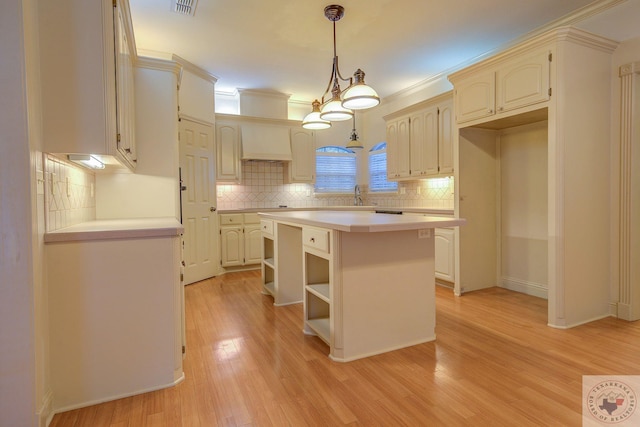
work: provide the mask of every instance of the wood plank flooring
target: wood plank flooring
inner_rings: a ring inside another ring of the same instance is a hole
[[[456,299],[450,289],[437,287],[437,341],[347,363],[332,362],[327,356],[328,348],[320,339],[302,334],[302,305],[274,307],[272,298],[261,294],[259,271],[229,274],[186,287],[187,356],[184,361],[186,380],[175,387],[59,414],[54,417],[51,427],[74,426],[140,427],[144,426],[427,426],[581,426],[581,375],[607,375],[640,374],[640,322],[630,322],[609,318],[568,330],[558,330],[546,326],[547,301],[499,288],[477,291]]]

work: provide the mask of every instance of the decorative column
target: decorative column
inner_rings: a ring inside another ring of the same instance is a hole
[[[640,141],[638,141],[640,124],[639,109],[640,88],[638,88],[637,78],[640,73],[640,61],[620,66],[619,73],[621,84],[620,149],[619,204],[619,228],[618,232],[619,250],[619,290],[618,317],[627,320],[640,320],[640,188]]]

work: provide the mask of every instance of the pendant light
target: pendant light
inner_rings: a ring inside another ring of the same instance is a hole
[[[329,82],[322,97],[319,119],[326,121],[335,121],[348,120],[353,117],[353,110],[370,108],[379,104],[380,100],[375,90],[364,83],[364,73],[360,68],[355,72],[353,77],[347,79],[343,78],[339,70],[336,43],[336,24],[344,15],[344,8],[339,5],[330,5],[324,8],[325,17],[333,23],[333,64]],[[319,129],[317,125],[315,100],[312,105],[314,109],[303,119],[303,127],[309,129]],[[339,84],[339,80],[349,83],[348,87],[342,92]],[[325,102],[325,96],[331,91],[331,99]]]
[[[303,120],[302,124],[303,128],[316,130],[325,129],[331,127],[331,121],[320,119],[320,102],[316,99],[312,104],[312,112],[307,115]]]
[[[373,107],[380,103],[380,99],[374,89],[364,83],[364,79],[365,73],[359,68],[354,74],[354,82],[348,89],[344,91],[343,96],[342,106],[346,108],[357,110],[358,109],[365,109]]]
[[[346,146],[347,149],[356,150],[362,149],[363,148],[363,144],[358,140],[358,136],[357,134],[355,120],[355,113],[353,116],[353,128],[350,137],[350,139]]]

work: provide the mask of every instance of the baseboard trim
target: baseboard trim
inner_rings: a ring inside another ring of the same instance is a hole
[[[41,403],[40,408],[36,411],[37,418],[37,422],[39,427],[46,427],[50,424],[52,420],[54,415],[53,410],[53,394],[50,388],[45,394]]]
[[[51,419],[56,414],[103,403],[124,398],[155,391],[175,386],[180,383],[185,379],[184,372],[179,378],[172,382],[166,384],[143,389],[133,392],[116,395],[85,402],[71,405],[55,409],[51,415]]]
[[[608,317],[612,317],[612,315],[608,314],[603,314],[605,315],[596,316],[592,318],[566,325],[558,325],[550,323],[547,324],[547,326],[557,329],[569,329],[575,327],[595,321],[603,319]]]
[[[533,296],[545,299],[548,299],[548,290],[546,285],[542,284],[509,277],[502,277],[501,283],[500,287]]]

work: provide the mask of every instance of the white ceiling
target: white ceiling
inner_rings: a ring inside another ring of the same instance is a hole
[[[349,78],[358,67],[366,71],[366,82],[377,90],[382,98],[448,70],[453,70],[477,58],[553,26],[571,24],[620,41],[639,35],[640,0],[427,0],[337,0],[345,9],[345,15],[336,25],[339,64],[342,75]],[[158,52],[158,57],[174,53],[218,77],[216,91],[233,92],[237,89],[268,89],[290,94],[292,100],[309,101],[319,98],[327,85],[332,66],[333,48],[332,24],[324,16],[324,8],[332,0],[198,0],[195,16],[185,16],[172,12],[172,0],[130,0],[136,44],[139,50]]]

